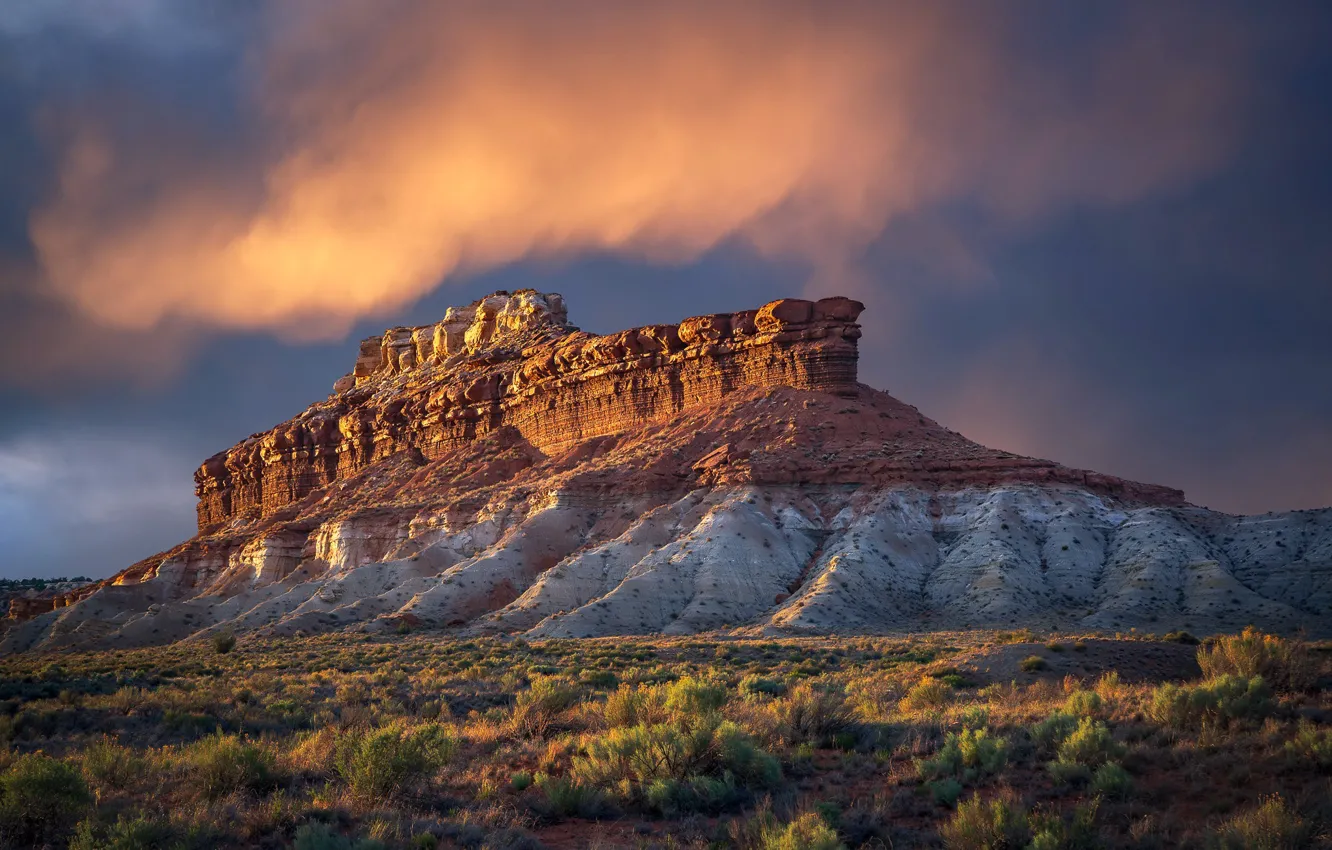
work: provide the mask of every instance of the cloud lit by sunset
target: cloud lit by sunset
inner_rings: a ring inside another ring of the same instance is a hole
[[[1244,91],[1236,78],[1243,55],[1225,37],[1202,48],[1164,38],[1157,20],[1132,16],[1108,36],[1091,38],[1070,77],[1054,74],[1016,42],[1002,17],[975,4],[672,3],[664,4],[534,3],[464,4],[324,1],[269,6],[237,77],[236,120],[250,126],[231,151],[188,145],[193,128],[137,103],[132,91],[43,116],[60,179],[32,213],[30,231],[45,289],[99,325],[144,330],[173,318],[221,328],[278,328],[312,338],[337,337],[360,317],[389,315],[452,276],[527,259],[609,251],[654,262],[687,263],[727,239],[822,272],[855,265],[858,255],[897,215],[962,198],[977,200],[1006,222],[1077,204],[1117,205],[1206,172],[1225,158]]]

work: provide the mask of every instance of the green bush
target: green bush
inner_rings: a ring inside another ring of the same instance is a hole
[[[943,746],[934,758],[917,762],[917,771],[922,779],[937,779],[951,776],[969,782],[997,773],[1007,761],[1008,751],[1008,740],[993,736],[985,729],[964,729],[959,733],[948,733]]]
[[[958,780],[952,777],[942,778],[926,783],[932,797],[937,804],[951,808],[961,795],[964,787]]]
[[[1162,684],[1153,690],[1147,709],[1148,715],[1155,721],[1177,729],[1196,728],[1203,725],[1262,720],[1270,714],[1272,707],[1270,691],[1262,677],[1245,678],[1231,675],[1223,675],[1197,685]]]
[[[730,774],[726,773],[721,777],[695,776],[682,780],[663,778],[652,781],[642,789],[643,801],[649,809],[667,816],[672,816],[684,812],[717,812],[729,807],[744,797],[744,793]]]
[[[602,794],[599,790],[576,780],[565,777],[554,777],[544,774],[537,774],[535,778],[536,787],[542,792],[543,803],[540,807],[546,816],[557,817],[595,817],[603,808]]]
[[[170,824],[149,819],[141,815],[130,818],[121,815],[113,826],[106,830],[98,830],[90,819],[80,823],[69,845],[69,850],[165,850],[182,846]]]
[[[1020,663],[1020,669],[1025,672],[1036,672],[1048,669],[1048,664],[1044,658],[1036,655],[1032,655],[1023,659]]]
[[[531,786],[534,782],[534,777],[530,772],[524,771],[517,771],[510,775],[510,786],[515,792],[520,792]]]
[[[1058,761],[1095,767],[1121,754],[1123,748],[1112,740],[1110,731],[1105,723],[1088,718],[1082,718],[1076,727],[1058,746],[1056,753]]]
[[[1076,762],[1055,760],[1047,763],[1047,771],[1057,785],[1067,785],[1080,784],[1087,781],[1091,778],[1091,769],[1082,763]]]
[[[1220,825],[1211,837],[1209,844],[1218,850],[1296,850],[1311,846],[1315,831],[1314,826],[1291,809],[1282,798],[1274,795],[1265,799],[1259,806],[1237,814]]]
[[[234,648],[236,644],[236,637],[231,632],[224,632],[215,635],[213,638],[213,645],[214,649],[217,654],[226,654],[231,652]]]
[[[608,725],[614,727],[649,725],[665,722],[668,718],[666,708],[665,690],[664,686],[622,685],[616,690],[608,694],[603,709],[603,715]]]
[[[1031,836],[1026,812],[1012,795],[1002,795],[986,802],[975,796],[959,805],[953,817],[940,828],[940,835],[947,850],[1017,850],[1026,846]]]
[[[704,716],[720,710],[728,700],[728,693],[725,687],[717,683],[692,677],[684,677],[666,686],[665,697],[665,705],[672,718],[686,721]]]
[[[1133,782],[1131,776],[1122,766],[1115,762],[1107,762],[1096,770],[1091,779],[1091,789],[1093,793],[1112,799],[1123,799],[1128,797],[1132,791]]]
[[[775,823],[764,824],[759,846],[763,850],[843,850],[844,846],[839,839],[836,832],[816,812],[806,812],[784,826]]]
[[[381,842],[369,839],[354,840],[337,832],[328,824],[315,822],[302,825],[296,831],[292,845],[292,850],[381,850],[384,846]]]
[[[614,728],[588,745],[586,755],[574,758],[572,777],[594,787],[614,789],[623,796],[648,801],[648,789],[658,783],[652,799],[660,801],[682,788],[689,793],[718,790],[711,786],[691,786],[698,778],[724,779],[729,775],[740,786],[764,788],[776,785],[780,778],[780,769],[776,760],[756,747],[750,738],[736,725],[712,713],[689,725],[681,722],[652,725]],[[675,786],[659,785],[664,781],[675,782]]]
[[[24,842],[39,843],[65,833],[78,822],[81,816],[92,804],[92,796],[83,778],[75,766],[39,753],[20,756],[0,777],[0,846],[16,846]]]
[[[1069,695],[1064,704],[1064,711],[1074,716],[1083,717],[1093,716],[1099,714],[1103,707],[1103,701],[1100,695],[1093,691],[1079,690]]]
[[[578,702],[580,698],[578,690],[554,677],[540,677],[533,680],[529,689],[518,694],[511,718],[514,733],[520,737],[545,737],[560,715]]]
[[[612,671],[606,670],[584,670],[579,675],[579,682],[594,688],[613,688],[617,686],[618,682],[618,678]]]
[[[1205,678],[1210,679],[1231,676],[1249,680],[1259,677],[1270,687],[1279,691],[1308,689],[1316,679],[1316,669],[1305,647],[1300,643],[1261,633],[1249,626],[1240,635],[1222,636],[1200,647],[1197,653],[1197,660]]]
[[[766,697],[779,697],[786,693],[788,687],[779,680],[762,677],[756,674],[749,674],[740,680],[739,689],[741,695],[747,699],[756,699]]]
[[[185,752],[183,761],[189,771],[190,781],[206,799],[216,799],[237,790],[264,791],[273,784],[274,755],[262,746],[241,741],[237,736],[216,734],[194,744]]]
[[[456,752],[457,743],[442,726],[434,723],[412,728],[396,724],[369,731],[354,730],[343,734],[335,744],[334,759],[335,770],[355,797],[368,801],[386,801],[396,797],[446,764]]]
[[[1067,784],[1086,781],[1092,777],[1092,769],[1104,764],[1111,758],[1122,753],[1122,747],[1114,743],[1106,724],[1085,716],[1055,746],[1056,759],[1047,765],[1048,771],[1057,784]]]
[[[1029,819],[1031,839],[1025,850],[1093,850],[1102,846],[1095,821],[1100,799],[1094,799],[1089,802],[1075,807],[1070,818],[1066,819],[1056,811],[1034,814]]]
[[[922,711],[942,708],[950,701],[953,689],[946,683],[932,677],[927,676],[921,678],[907,693],[904,698],[900,701],[899,706],[903,711]]]
[[[142,772],[142,759],[131,750],[108,738],[104,737],[89,745],[81,754],[81,759],[84,775],[96,788],[122,790],[128,787]]]
[[[1300,724],[1294,738],[1285,744],[1285,751],[1295,758],[1313,765],[1324,771],[1332,771],[1332,730],[1320,730],[1305,719]]]
[[[804,682],[795,686],[788,695],[776,701],[773,707],[783,738],[791,744],[808,743],[818,746],[827,746],[835,737],[851,728],[854,721],[852,709],[847,705],[844,691],[839,688],[822,686]]]
[[[1028,732],[1034,742],[1040,750],[1051,753],[1077,728],[1079,720],[1076,716],[1060,711],[1055,711],[1045,719],[1029,727]]]

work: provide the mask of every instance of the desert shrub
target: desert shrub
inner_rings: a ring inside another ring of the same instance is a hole
[[[356,839],[340,834],[327,823],[316,822],[303,825],[296,830],[292,845],[292,850],[381,850],[384,846],[381,842],[371,839]]]
[[[1065,701],[1063,709],[1069,714],[1080,717],[1094,716],[1100,713],[1103,707],[1103,700],[1095,691],[1077,690],[1070,694]]]
[[[1310,846],[1314,835],[1314,826],[1294,812],[1283,799],[1275,795],[1267,798],[1258,806],[1237,814],[1221,824],[1211,837],[1209,844],[1219,850],[1296,850]]]
[[[520,737],[545,737],[559,716],[579,701],[580,696],[578,691],[555,677],[540,677],[533,680],[529,689],[518,694],[511,718],[513,732]]]
[[[741,679],[738,688],[742,696],[748,699],[754,699],[766,697],[779,697],[786,693],[788,687],[779,680],[762,677],[756,674],[750,674]]]
[[[438,723],[411,728],[398,723],[369,731],[351,730],[340,737],[335,746],[334,765],[337,772],[354,796],[365,801],[384,801],[394,798],[447,763],[456,751],[457,743]]]
[[[1277,690],[1305,690],[1313,684],[1317,672],[1306,649],[1301,643],[1262,633],[1248,626],[1240,635],[1222,636],[1200,647],[1197,653],[1197,660],[1206,680],[1228,676],[1250,679],[1261,677],[1268,686]]]
[[[926,786],[935,802],[940,805],[950,808],[954,806],[965,787],[955,778],[948,777],[928,782]]]
[[[1032,655],[1023,659],[1019,665],[1021,670],[1025,672],[1036,672],[1048,669],[1048,662],[1040,656],[1036,655]]]
[[[1046,764],[1047,771],[1056,785],[1067,785],[1080,784],[1089,780],[1092,774],[1089,767],[1079,762],[1054,760]]]
[[[214,649],[217,654],[226,654],[231,652],[234,648],[236,644],[236,637],[231,632],[223,632],[215,635],[212,641]]]
[[[234,735],[216,734],[197,742],[185,751],[182,761],[188,772],[190,782],[205,799],[216,799],[238,790],[262,791],[272,785],[275,760],[272,753],[260,745],[244,742]]]
[[[907,693],[899,703],[899,707],[904,711],[917,711],[936,710],[945,706],[952,697],[952,688],[947,684],[935,678],[927,676],[921,678]]]
[[[325,774],[335,772],[335,752],[342,733],[332,727],[327,727],[298,734],[291,745],[285,761],[294,770]]]
[[[517,771],[510,775],[510,786],[515,792],[520,792],[531,786],[534,782],[534,777],[530,772],[524,771]]]
[[[1078,726],[1079,720],[1076,716],[1062,711],[1055,711],[1043,720],[1029,727],[1028,732],[1036,746],[1044,751],[1052,753]]]
[[[606,670],[584,670],[579,675],[579,682],[594,688],[613,688],[617,686],[618,682],[618,678],[612,671]]]
[[[1082,718],[1076,727],[1058,746],[1056,754],[1058,761],[1095,767],[1121,754],[1123,748],[1112,740],[1110,731],[1105,723],[1088,718]]]
[[[595,817],[605,808],[601,792],[597,789],[577,780],[565,777],[554,777],[540,773],[535,776],[535,784],[542,794],[542,800],[539,809],[549,817]]]
[[[853,712],[847,703],[844,691],[839,688],[820,686],[805,682],[795,686],[787,696],[775,701],[773,708],[783,738],[792,744],[805,743],[821,746],[829,744],[835,737],[851,728],[853,724]]]
[[[1091,790],[1095,794],[1114,799],[1122,799],[1128,797],[1132,790],[1132,778],[1122,766],[1115,762],[1106,762],[1095,771],[1091,779]]]
[[[1261,677],[1245,678],[1232,675],[1223,675],[1197,685],[1162,684],[1153,690],[1146,711],[1153,720],[1177,729],[1196,728],[1202,725],[1261,720],[1269,714],[1272,707],[1269,688]]]
[[[709,792],[719,790],[714,786],[697,783],[700,778],[723,779],[733,777],[738,787],[771,787],[780,780],[780,769],[776,760],[758,748],[740,728],[712,713],[693,723],[678,722],[648,726],[618,727],[588,743],[585,755],[574,758],[572,775],[575,779],[595,787],[612,788],[626,798],[648,799],[648,789],[657,784],[653,799],[660,802],[679,789],[683,796],[699,791]],[[660,785],[665,782],[678,785]]]
[[[608,725],[614,727],[657,724],[665,722],[668,717],[666,706],[666,691],[663,686],[621,685],[618,689],[608,694],[603,709],[603,715]]]
[[[1110,702],[1120,697],[1123,691],[1123,684],[1117,671],[1110,671],[1102,675],[1097,681],[1094,687],[1094,691],[1103,701]]]
[[[98,829],[92,820],[85,820],[80,823],[69,844],[69,850],[163,850],[180,846],[176,833],[169,823],[149,819],[141,815],[128,818],[122,814],[113,825],[104,830]]]
[[[1120,754],[1123,749],[1112,741],[1108,727],[1104,723],[1083,717],[1074,728],[1057,744],[1055,760],[1047,764],[1047,770],[1057,784],[1067,784],[1084,781],[1092,777],[1092,769],[1104,764],[1111,758]]]
[[[1285,743],[1285,750],[1290,756],[1313,765],[1324,771],[1332,771],[1332,730],[1320,730],[1311,723],[1306,720],[1301,722],[1293,739]]]
[[[1032,814],[1028,819],[1032,837],[1025,850],[1093,850],[1102,846],[1099,839],[1099,833],[1095,821],[1100,799],[1093,799],[1087,803],[1078,805],[1067,819],[1056,811]]]
[[[683,780],[671,779],[656,779],[642,789],[643,801],[649,809],[667,816],[677,815],[682,812],[719,811],[728,807],[743,797],[743,792],[737,785],[734,777],[726,773],[722,777],[694,776]]]
[[[92,804],[92,796],[83,778],[75,766],[39,753],[22,755],[10,765],[0,777],[0,840],[2,846],[18,846],[25,842],[36,843],[66,833]]]
[[[948,733],[943,746],[934,757],[917,763],[917,773],[924,779],[935,779],[953,776],[969,782],[997,773],[1007,761],[1008,751],[1008,740],[994,736],[984,729],[964,729],[957,733]]]
[[[128,787],[142,771],[142,759],[131,750],[108,738],[104,737],[88,745],[80,755],[84,775],[95,788],[120,790]]]
[[[940,836],[948,850],[1015,850],[1025,847],[1030,838],[1027,813],[1011,793],[985,801],[975,796],[961,803],[952,818],[940,828]]]
[[[1166,633],[1163,637],[1164,641],[1180,643],[1187,645],[1198,645],[1202,642],[1189,632],[1184,630],[1178,630]]]
[[[666,686],[665,695],[665,707],[673,719],[687,721],[698,718],[720,710],[728,700],[728,690],[721,684],[692,677],[684,677]]]
[[[806,812],[784,826],[773,823],[764,825],[759,846],[763,850],[837,850],[844,847],[834,830],[816,812]]]

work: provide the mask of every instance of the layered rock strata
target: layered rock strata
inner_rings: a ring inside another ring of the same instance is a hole
[[[541,453],[552,453],[592,438],[664,421],[690,405],[714,404],[741,388],[783,386],[855,396],[860,303],[846,298],[776,300],[756,310],[692,317],[676,325],[651,325],[598,337],[569,325],[562,297],[523,290],[513,294],[500,292],[461,308],[451,308],[439,324],[414,328],[400,327],[364,341],[353,372],[336,382],[334,395],[292,420],[209,458],[195,474],[200,530],[246,515],[270,513],[390,455],[413,449],[429,460],[504,428],[511,428]]]
[[[0,652],[147,645],[229,631],[284,636],[338,629],[386,630],[404,623],[457,631],[563,637],[732,630],[744,633],[885,633],[980,626],[1207,632],[1255,626],[1332,635],[1332,509],[1236,518],[1188,505],[1180,492],[979,446],[884,392],[856,383],[856,301],[778,301],[758,309],[594,337],[571,328],[559,296],[522,292],[495,295],[449,313],[439,325],[396,329],[365,343],[356,367],[324,402],[206,462],[199,474],[200,534],[60,601],[24,606],[0,624]]]

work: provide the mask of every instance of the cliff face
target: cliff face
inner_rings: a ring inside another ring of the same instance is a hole
[[[1179,492],[980,446],[855,378],[860,304],[845,298],[775,301],[762,308],[595,336],[569,326],[562,298],[530,292],[496,293],[422,328],[396,328],[363,343],[358,361],[325,401],[207,461],[197,473],[200,534],[61,600],[19,606],[0,625],[0,651],[144,645],[229,631],[287,635],[350,628],[381,631],[405,622],[472,634],[496,631],[546,637],[690,632],[726,628],[758,633],[892,632],[977,626],[1211,631],[1258,627],[1332,635],[1332,510],[1234,518],[1190,506]]]
[[[860,303],[841,297],[812,302],[785,298],[755,310],[690,318],[677,325],[651,325],[604,336],[589,335],[568,324],[562,297],[525,291],[495,294],[462,308],[451,308],[438,325],[413,328],[400,327],[364,341],[353,372],[336,382],[334,395],[295,418],[208,459],[195,474],[200,531],[242,516],[268,514],[388,456],[412,449],[431,460],[508,426],[540,452],[553,453],[585,440],[665,421],[690,405],[714,404],[742,388],[785,386],[855,396]]]

